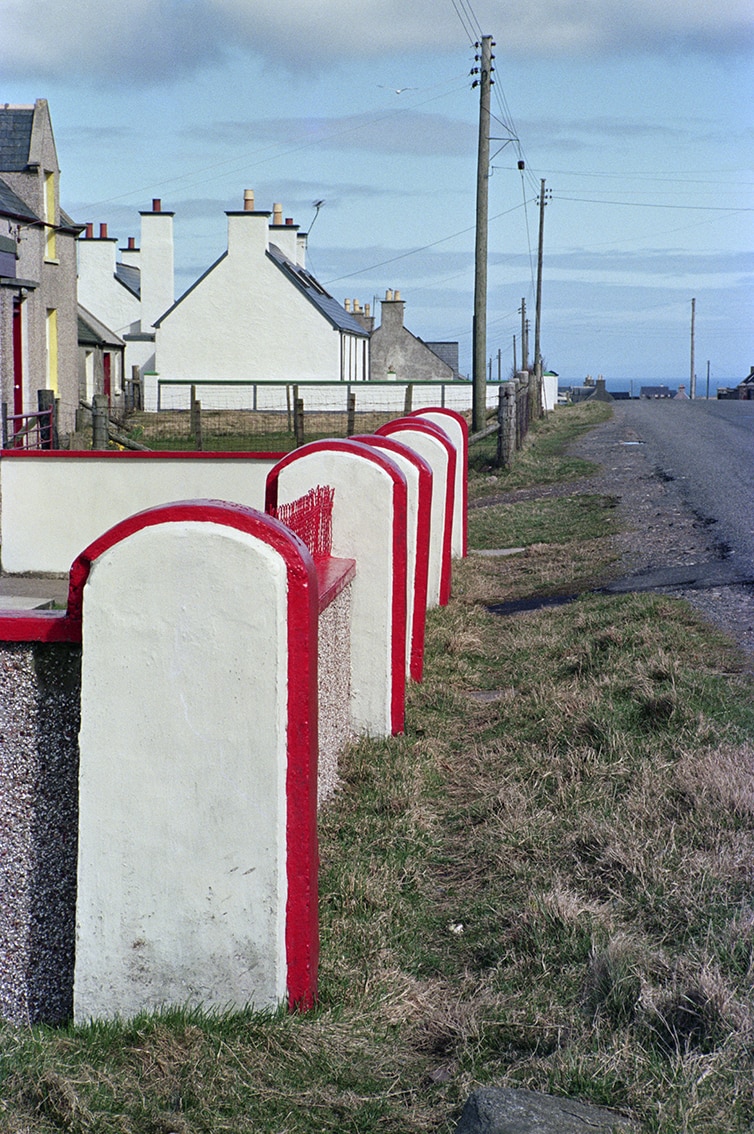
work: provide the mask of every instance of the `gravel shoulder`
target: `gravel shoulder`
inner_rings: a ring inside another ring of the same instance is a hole
[[[594,428],[571,446],[570,453],[599,465],[598,473],[578,480],[494,494],[472,502],[470,509],[533,499],[596,493],[615,497],[622,531],[613,538],[620,560],[618,571],[624,576],[621,589],[657,590],[683,597],[709,621],[732,637],[747,658],[747,670],[754,671],[754,566],[747,582],[741,582],[742,570],[727,558],[727,548],[715,538],[714,523],[694,513],[681,496],[678,485],[654,461],[649,447],[642,442],[619,402],[615,402],[612,419]]]
[[[668,568],[700,564],[699,581],[695,586],[670,586],[657,588],[684,598],[710,622],[733,638],[748,658],[747,668],[754,670],[754,585],[750,582],[719,582],[725,576],[726,548],[715,540],[714,524],[694,513],[683,500],[675,482],[653,463],[650,452],[628,422],[620,404],[615,402],[613,419],[582,437],[571,449],[574,454],[600,465],[599,473],[572,486],[577,492],[588,491],[612,495],[617,499],[622,531],[615,539],[621,558],[621,569],[627,575],[645,575]],[[732,569],[729,578],[736,579]]]

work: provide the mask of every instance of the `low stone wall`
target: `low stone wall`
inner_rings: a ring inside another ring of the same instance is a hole
[[[81,649],[79,645],[0,642],[0,1017],[14,1024],[57,1023],[69,1019],[72,1013],[78,819],[78,745]]]

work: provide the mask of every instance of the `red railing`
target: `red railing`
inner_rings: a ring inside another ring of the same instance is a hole
[[[8,415],[4,410],[2,424],[2,448],[41,450],[54,449],[54,409],[50,408],[32,413]]]

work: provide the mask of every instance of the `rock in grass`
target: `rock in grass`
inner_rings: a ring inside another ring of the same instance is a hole
[[[566,1098],[547,1095],[523,1089],[503,1088],[484,1088],[473,1093],[467,1101],[456,1129],[456,1134],[633,1134],[638,1128],[627,1119],[610,1110]]]

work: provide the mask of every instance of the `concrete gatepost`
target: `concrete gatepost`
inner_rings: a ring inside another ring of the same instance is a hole
[[[407,484],[407,554],[406,675],[416,682],[422,681],[425,640],[432,490],[432,472],[428,463],[410,448],[391,438],[378,435],[359,435],[352,439],[382,450],[395,462],[404,474]]]
[[[95,541],[72,565],[69,616],[82,615],[82,642],[78,878],[73,1002],[75,1022],[155,1010],[165,1005],[274,1008],[282,1002],[308,1007],[317,995],[317,645],[318,583],[313,561],[303,543],[275,519],[245,507],[209,501],[188,501],[156,508],[129,518]]]
[[[450,598],[451,584],[452,532],[453,524],[456,451],[447,434],[432,422],[411,416],[394,420],[377,429],[377,435],[391,437],[412,449],[427,461],[432,470],[432,490],[429,571],[427,601],[428,607],[447,604]]]
[[[468,474],[469,430],[467,420],[459,412],[443,407],[428,407],[415,411],[409,416],[438,425],[448,437],[456,450],[456,463],[454,493],[454,506],[452,540],[452,553],[454,558],[464,558],[468,553]]]
[[[302,496],[315,485],[326,485],[335,490],[332,519],[332,555],[355,560],[356,571],[351,590],[351,711],[354,731],[375,736],[402,733],[405,722],[407,523],[407,484],[404,474],[393,460],[373,447],[351,440],[326,440],[310,442],[286,456],[269,472],[265,507],[270,512]]]

